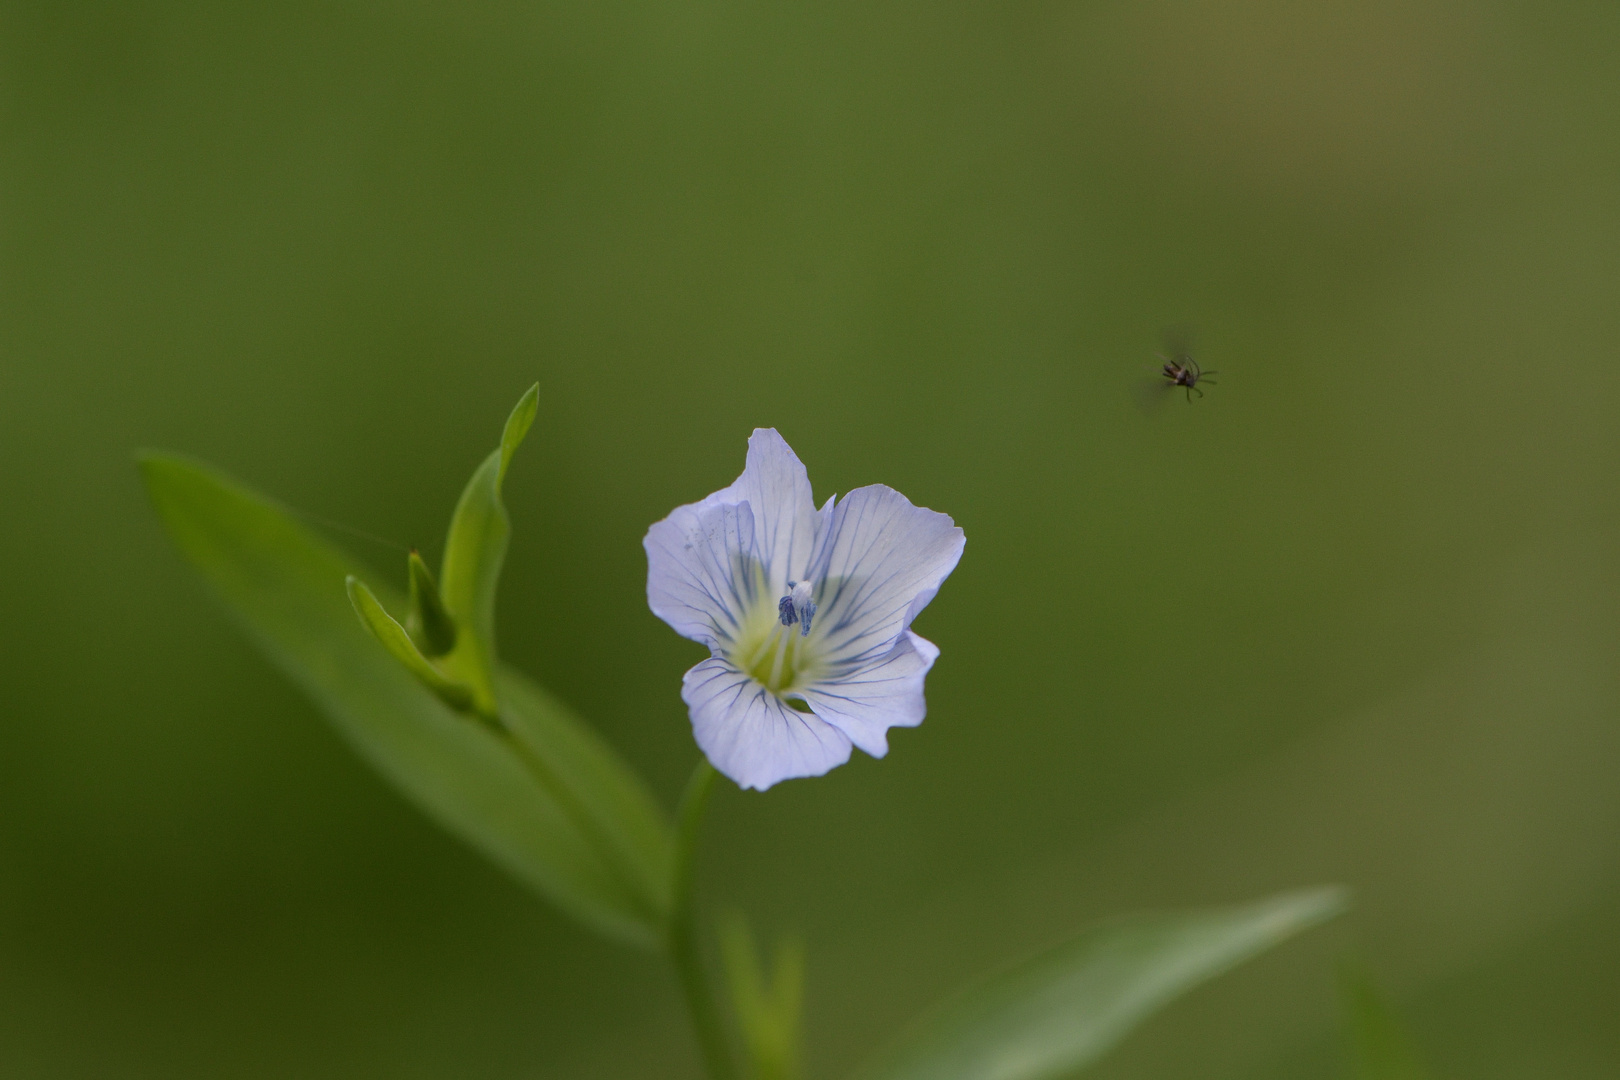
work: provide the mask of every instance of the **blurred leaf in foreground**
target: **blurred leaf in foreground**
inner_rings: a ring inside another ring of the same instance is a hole
[[[1351,1056],[1350,1077],[1354,1080],[1430,1080],[1431,1073],[1422,1063],[1413,1040],[1381,992],[1363,970],[1348,963],[1341,966],[1339,983]]]
[[[172,539],[265,654],[315,700],[356,749],[428,814],[566,911],[611,937],[651,947],[661,946],[669,905],[672,830],[634,772],[576,716],[519,673],[503,665],[490,666],[489,696],[499,702],[498,728],[455,710],[401,663],[358,620],[344,583],[362,569],[271,501],[197,463],[169,454],[148,453],[139,462],[148,491]],[[493,663],[484,617],[504,542],[505,510],[496,513],[479,493],[480,539],[444,592],[466,605],[451,612],[474,630],[478,664]],[[375,617],[407,610],[407,600],[396,590],[374,584]],[[497,450],[474,477],[498,499],[499,467],[510,455]]]
[[[944,1006],[873,1065],[857,1074],[861,1080],[1043,1080],[1067,1075],[1096,1061],[1139,1023],[1180,994],[1300,932],[1343,912],[1346,902],[1342,889],[1326,888],[1282,895],[1236,909],[1136,917],[1107,923],[976,986]]]

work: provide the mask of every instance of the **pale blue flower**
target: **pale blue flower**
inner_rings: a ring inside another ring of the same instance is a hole
[[[775,429],[756,429],[749,441],[745,470],[737,482],[697,503],[682,506],[651,527],[643,543],[649,559],[648,599],[651,610],[683,636],[707,645],[712,656],[685,673],[682,696],[690,711],[696,741],[715,767],[743,787],[763,790],[784,779],[820,775],[848,760],[852,745],[877,758],[887,753],[887,728],[917,726],[925,718],[924,680],[939,651],[909,627],[957,564],[966,541],[949,516],[918,507],[886,485],[865,486],[815,509],[805,468]]]

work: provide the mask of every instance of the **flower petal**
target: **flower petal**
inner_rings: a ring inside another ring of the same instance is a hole
[[[958,563],[965,543],[963,531],[946,515],[915,506],[900,493],[882,484],[852,490],[836,507],[819,541],[811,575],[818,581],[818,620],[835,677],[886,656]]]
[[[719,649],[731,640],[758,597],[760,581],[753,515],[749,504],[705,503],[684,505],[650,528],[643,542],[648,558],[647,596],[650,608],[681,635]]]
[[[748,676],[721,659],[711,658],[688,670],[683,680],[682,698],[689,707],[695,739],[715,767],[742,787],[763,790],[784,779],[821,775],[848,760],[852,742],[843,732],[812,714],[795,711]]]
[[[710,496],[705,502],[747,502],[752,508],[757,534],[757,549],[766,570],[767,588],[777,597],[786,591],[786,581],[804,578],[817,536],[817,517],[806,469],[779,433],[774,428],[759,428],[750,437],[744,472],[732,486]]]
[[[883,757],[888,750],[886,731],[891,726],[914,727],[921,723],[925,717],[924,679],[940,653],[936,646],[907,629],[889,654],[834,681],[821,681],[803,692],[804,698],[817,715],[844,732],[854,744],[872,757]]]

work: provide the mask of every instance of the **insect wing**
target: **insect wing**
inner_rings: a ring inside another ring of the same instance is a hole
[[[1193,333],[1187,324],[1179,324],[1165,330],[1161,337],[1162,347],[1161,357],[1167,362],[1173,362],[1184,367],[1193,365]]]
[[[1171,396],[1170,392],[1176,389],[1175,385],[1166,375],[1162,366],[1156,365],[1145,369],[1132,380],[1133,397],[1138,408],[1145,413],[1157,412]]]

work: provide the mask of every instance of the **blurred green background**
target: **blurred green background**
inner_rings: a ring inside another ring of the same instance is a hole
[[[131,465],[138,445],[193,452],[289,503],[437,555],[451,504],[522,389],[540,380],[541,414],[506,486],[516,531],[499,614],[504,653],[593,719],[671,804],[695,756],[677,686],[700,653],[646,611],[641,536],[650,521],[733,480],[754,425],[777,425],[807,462],[818,497],[884,481],[966,527],[967,556],[917,628],[941,646],[924,727],[822,779],[716,799],[701,880],[707,900],[808,940],[810,1072],[833,1079],[956,981],[1102,915],[1230,901],[1331,880],[1357,890],[1354,915],[1198,992],[1151,1023],[1096,1076],[1272,1079],[1338,1076],[1331,962],[1352,948],[1385,984],[1444,1077],[1608,1077],[1620,1072],[1620,483],[1620,8],[1608,3],[1214,0],[822,0],[167,3],[59,2],[0,6],[0,877],[0,1071],[9,1077],[696,1077],[697,1061],[672,984],[655,960],[591,938],[432,826],[374,776],[234,629],[160,533]],[[1185,321],[1221,378],[1205,400],[1142,411],[1135,393],[1167,327]],[[402,557],[356,541],[355,550],[402,582]]]

